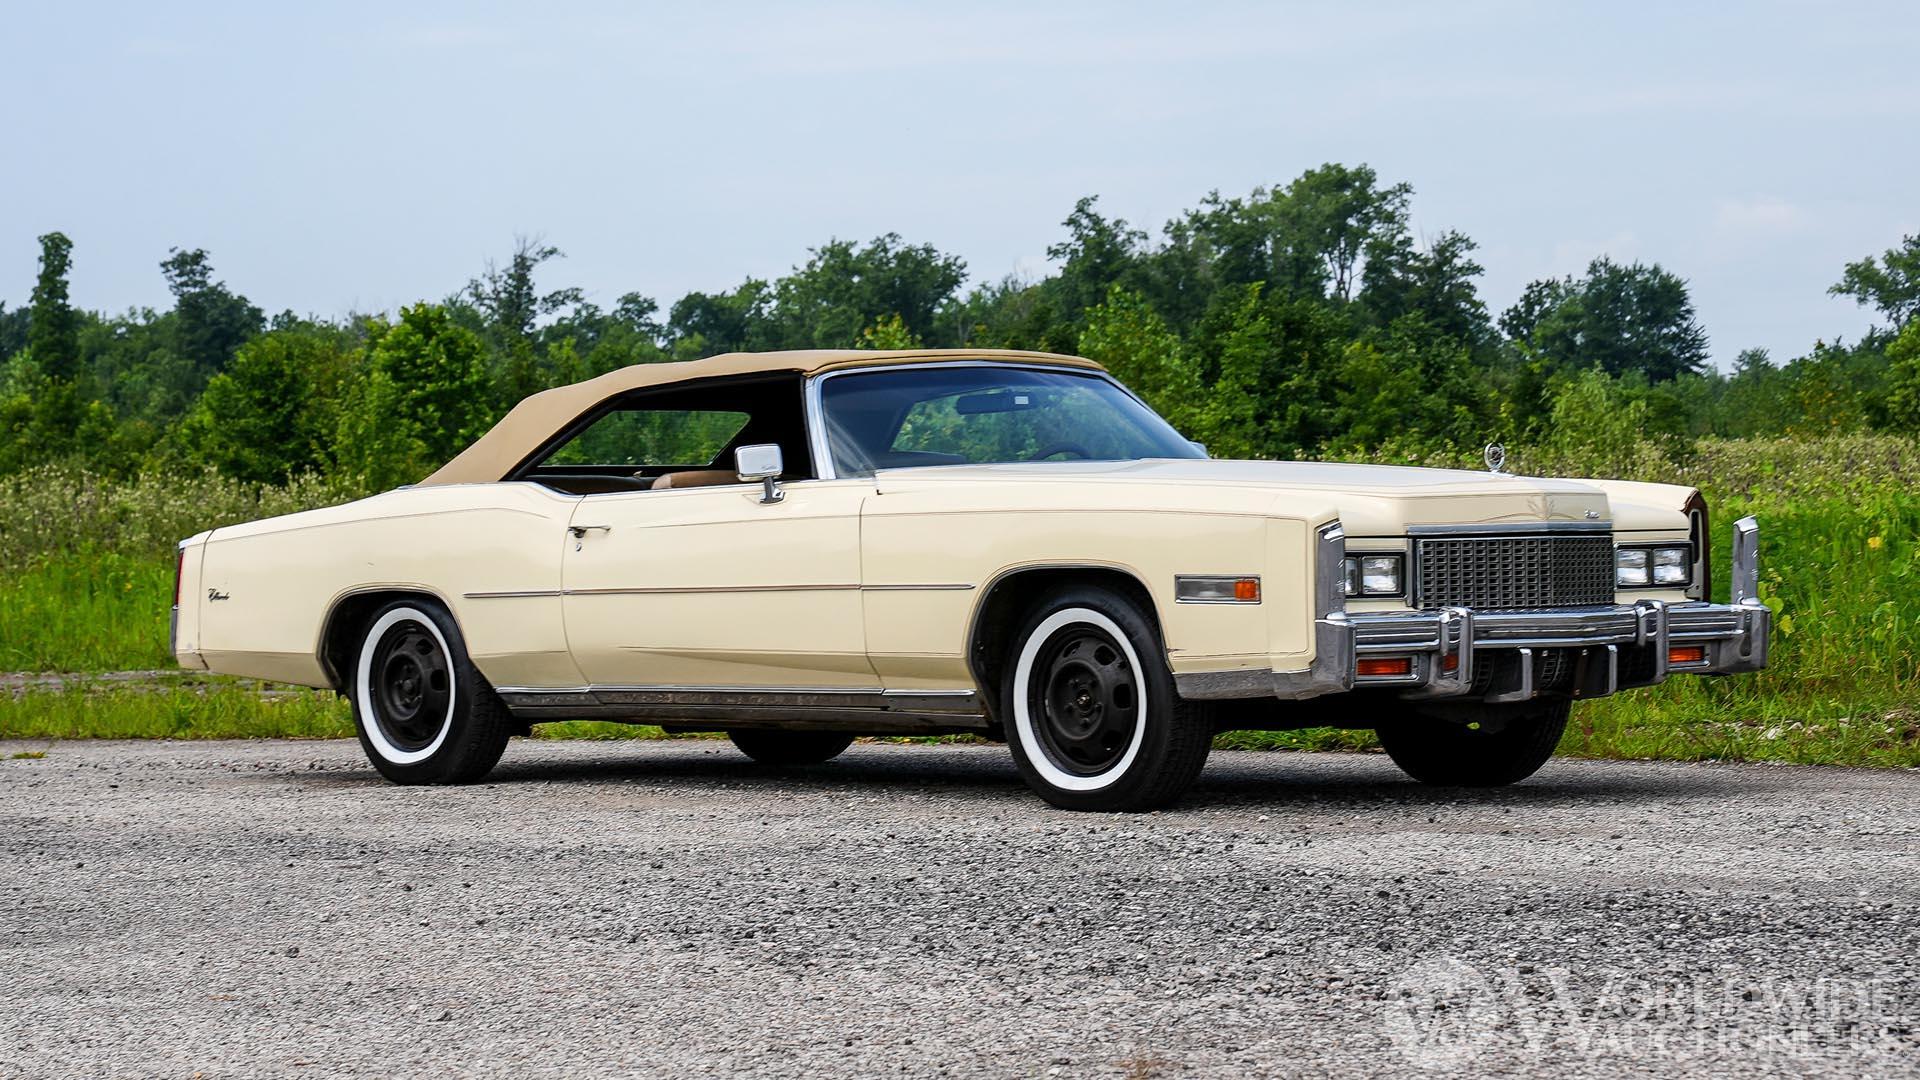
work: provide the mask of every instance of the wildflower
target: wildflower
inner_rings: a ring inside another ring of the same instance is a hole
[[[1867,539],[1867,545],[1870,550],[1880,550],[1883,546],[1883,537],[1877,536],[1872,536]]]

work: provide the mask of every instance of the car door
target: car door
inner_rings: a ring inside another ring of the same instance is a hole
[[[879,681],[867,659],[861,607],[860,510],[874,483],[857,480],[800,480],[783,485],[780,501],[764,503],[760,484],[741,484],[586,496],[575,510],[563,559],[564,619],[570,650],[589,684],[602,687],[715,689],[877,689]]]

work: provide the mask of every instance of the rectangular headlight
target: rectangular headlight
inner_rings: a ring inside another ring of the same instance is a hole
[[[1690,574],[1691,550],[1684,547],[1663,547],[1653,549],[1652,577],[1655,584],[1670,585],[1683,585],[1688,582]]]
[[[1682,587],[1691,584],[1694,554],[1690,544],[1621,547],[1616,550],[1616,585],[1623,588]]]
[[[1621,586],[1645,586],[1650,584],[1649,565],[1649,551],[1644,548],[1623,548],[1616,549],[1616,585]]]
[[[1346,595],[1352,597],[1396,596],[1404,592],[1404,556],[1399,554],[1365,555],[1347,555],[1343,568],[1344,583]]]

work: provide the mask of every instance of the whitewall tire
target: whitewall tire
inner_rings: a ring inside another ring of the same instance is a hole
[[[1145,810],[1169,804],[1188,788],[1202,770],[1212,735],[1211,718],[1201,706],[1177,699],[1156,627],[1133,598],[1106,589],[1082,585],[1055,590],[1030,607],[1013,645],[1003,680],[1001,703],[1008,741],[1024,779],[1049,802],[1068,809]]]
[[[445,744],[458,704],[458,694],[451,677],[452,662],[446,640],[430,617],[416,607],[396,606],[388,609],[366,630],[359,655],[354,686],[357,708],[372,721],[365,728],[370,750],[383,760],[396,765],[412,765],[429,758]],[[424,738],[402,734],[402,722],[424,734]],[[398,679],[389,668],[407,666],[412,670]],[[377,660],[383,669],[376,689],[373,669]],[[413,687],[412,693],[402,696],[401,686]],[[406,717],[392,715],[406,708]]]
[[[512,731],[511,719],[500,700],[469,660],[457,624],[439,603],[420,598],[395,601],[376,611],[360,631],[349,688],[358,735],[371,764],[387,779],[404,784],[464,783],[481,778],[498,762]]]

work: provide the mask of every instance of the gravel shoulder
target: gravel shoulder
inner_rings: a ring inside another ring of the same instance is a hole
[[[410,790],[381,784],[352,742],[0,743],[0,1076],[227,1076],[879,1074],[1125,1076],[1298,1075],[1915,1075],[1920,1069],[1920,773],[1826,768],[1554,761],[1530,783],[1493,793],[1420,789],[1379,756],[1216,752],[1198,789],[1176,810],[1141,816],[1066,814],[1029,795],[1002,747],[860,744],[831,765],[782,772],[752,765],[723,742],[516,742],[488,785]]]

